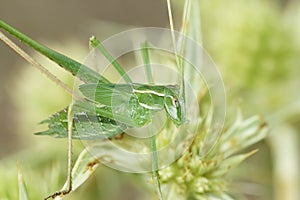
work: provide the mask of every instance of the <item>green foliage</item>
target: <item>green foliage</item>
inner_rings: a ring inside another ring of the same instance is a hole
[[[213,1],[201,1],[201,9],[202,13],[204,45],[218,64],[223,75],[225,83],[228,89],[230,98],[234,99],[242,97],[245,101],[242,111],[253,114],[252,107],[258,107],[259,114],[268,114],[274,112],[275,109],[279,109],[284,105],[297,100],[298,96],[295,92],[299,86],[297,82],[297,76],[300,72],[298,67],[300,50],[298,40],[295,34],[297,25],[287,24],[283,12],[277,4],[273,2],[256,0],[250,1],[228,0],[230,1],[211,0]],[[293,20],[288,19],[292,24]]]

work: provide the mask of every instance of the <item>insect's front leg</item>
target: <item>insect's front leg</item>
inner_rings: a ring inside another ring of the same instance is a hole
[[[136,95],[132,95],[132,96],[129,101],[129,111],[130,117],[132,121],[135,125],[135,126],[140,127],[145,125],[151,122],[151,111],[148,109],[142,106],[141,105],[139,101],[139,100]]]
[[[72,144],[73,126],[73,108],[74,104],[72,102],[68,108],[68,174],[66,184],[67,182],[67,189],[55,193],[45,198],[45,200],[52,198],[53,199],[58,196],[64,196],[68,194],[72,191]]]

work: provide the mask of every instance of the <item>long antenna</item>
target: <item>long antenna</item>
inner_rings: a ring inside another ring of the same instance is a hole
[[[186,36],[188,27],[189,25],[188,20],[188,16],[190,13],[190,9],[191,5],[190,0],[186,0],[185,2],[183,14],[182,19],[182,23],[180,32],[183,36]],[[184,37],[182,42],[181,43],[180,48],[181,52],[179,53],[183,53],[183,48],[185,40],[185,37]]]
[[[68,94],[73,95],[73,92],[71,88],[63,82],[56,77],[56,76],[51,73],[44,67],[30,56],[23,50],[7,37],[0,31],[0,39],[12,49],[16,52],[23,58],[28,62],[34,67],[37,69],[48,78],[51,80],[66,91]]]
[[[191,6],[191,2],[190,0],[186,0],[185,2],[183,15],[182,24],[182,30],[183,28],[183,27],[187,27],[188,23],[187,25],[187,20],[188,16],[190,13]]]
[[[171,4],[170,0],[167,0],[167,4],[168,12],[169,21],[171,32],[171,40],[172,38],[173,47],[175,54],[176,63],[179,70],[181,69],[177,51],[177,47],[175,37],[174,28],[173,17],[171,8]]]
[[[172,41],[175,54],[175,58],[178,69],[181,77],[180,78],[180,96],[183,97],[183,101],[185,102],[185,91],[184,74],[184,66],[182,62],[180,61],[183,60],[179,58],[178,53],[177,44],[175,38],[175,33],[174,28],[173,17],[171,8],[171,4],[170,0],[167,0],[168,13],[170,25]],[[188,1],[185,5],[185,10],[184,16],[185,15],[187,15],[188,9],[186,9],[187,8],[189,4],[189,0]]]

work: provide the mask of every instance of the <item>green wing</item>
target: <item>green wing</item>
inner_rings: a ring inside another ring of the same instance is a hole
[[[85,97],[86,97],[90,100],[110,107],[123,105],[128,103],[133,94],[132,92],[133,90],[131,85],[127,84],[104,84],[101,83],[97,84],[84,84],[79,86],[79,89]]]
[[[92,102],[94,102],[94,107],[96,108],[96,112],[103,116],[110,118],[125,124],[131,127],[139,127],[143,126],[151,121],[151,113],[149,109],[142,106],[139,101],[138,96],[135,94],[134,89],[139,84],[104,84],[101,83],[97,84],[84,84],[79,86],[79,89],[86,98]],[[97,109],[97,106],[106,106],[107,112],[103,109]]]

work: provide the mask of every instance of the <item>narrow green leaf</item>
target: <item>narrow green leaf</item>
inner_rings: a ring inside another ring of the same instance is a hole
[[[224,133],[224,138],[222,135],[222,143],[220,146],[220,152],[224,153],[225,157],[225,158],[261,140],[266,136],[269,131],[269,129],[266,125],[266,124],[260,116],[254,116],[250,118],[243,121],[239,116],[234,126]]]
[[[26,186],[25,181],[24,181],[20,166],[18,162],[17,162],[16,166],[17,165],[18,176],[18,180],[19,194],[19,200],[28,200],[28,198]]]
[[[90,178],[95,171],[99,165],[99,160],[92,156],[87,149],[84,149],[80,154],[73,168],[72,173],[72,192],[74,191],[83,184],[86,180]],[[67,181],[61,190],[62,191],[66,190],[68,186]],[[55,200],[59,200],[63,198],[59,196],[58,195],[55,199]]]
[[[259,150],[254,150],[250,152],[245,154],[241,154],[239,155],[233,156],[225,160],[219,165],[218,169],[214,171],[211,175],[213,177],[221,177],[228,173],[231,169],[237,166],[243,161],[247,158],[256,153]]]
[[[154,133],[154,135],[150,137],[150,145],[152,153],[152,179],[153,179],[156,190],[159,200],[161,200],[163,199],[162,194],[160,180],[159,174],[157,152],[156,136]],[[145,66],[146,64],[146,69],[147,73],[148,81],[150,84],[153,84],[152,72],[151,71],[150,60],[149,55],[147,42],[146,42],[142,44],[141,43],[142,49],[142,55],[144,62]]]

